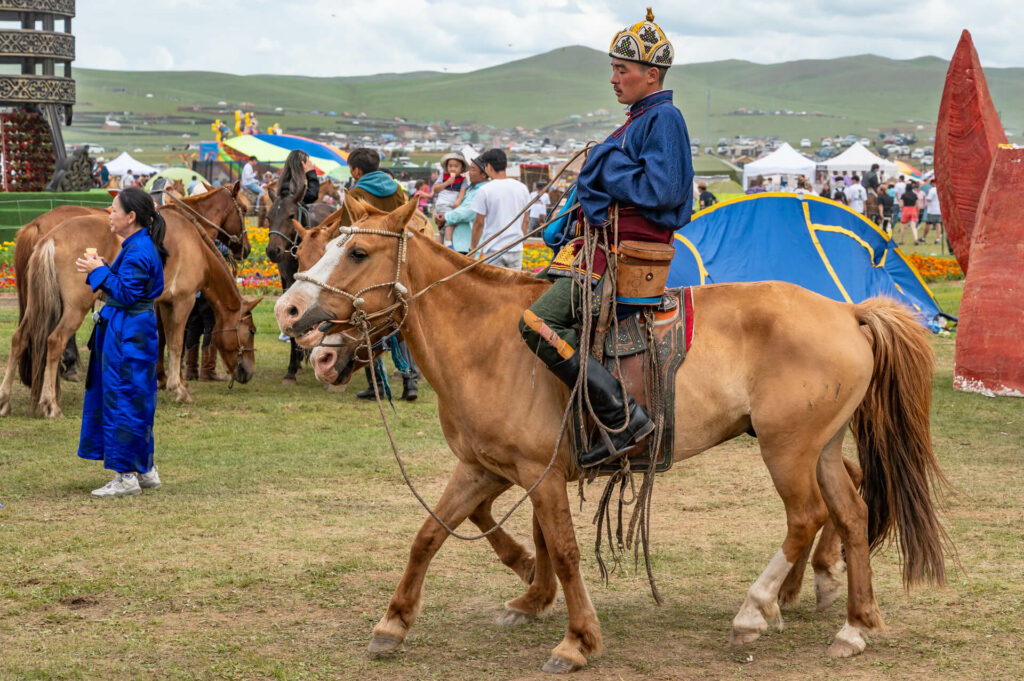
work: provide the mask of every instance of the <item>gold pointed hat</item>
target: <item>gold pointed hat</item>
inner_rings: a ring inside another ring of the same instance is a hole
[[[646,20],[626,27],[616,34],[610,46],[609,53],[611,57],[653,66],[664,67],[671,67],[674,55],[674,50],[661,28],[655,23],[652,8],[647,7]]]

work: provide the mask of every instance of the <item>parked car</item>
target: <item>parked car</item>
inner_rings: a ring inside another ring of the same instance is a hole
[[[931,156],[924,156],[921,160],[922,165],[929,166],[933,165],[933,157]]]
[[[710,155],[715,153],[715,149],[709,146],[704,148],[704,154]]]
[[[910,154],[911,152],[910,147],[906,145],[902,145],[899,149],[900,154],[905,156]]]
[[[843,138],[844,146],[850,146],[857,142],[857,138],[851,134]]]
[[[920,159],[924,157],[925,153],[923,148],[917,148],[912,151],[911,156],[912,159]]]
[[[828,137],[821,139],[821,146],[824,147],[831,147],[833,143],[832,139]]]
[[[872,143],[870,139],[866,137],[864,137],[859,140],[860,144],[866,147],[870,147]]]
[[[811,142],[809,138],[803,138],[800,142],[800,147],[803,148],[810,148],[811,146]]]

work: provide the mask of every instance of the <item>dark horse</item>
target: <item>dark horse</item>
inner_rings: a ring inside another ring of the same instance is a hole
[[[299,204],[305,188],[299,186],[298,191],[292,191],[290,187],[285,187],[276,196],[267,214],[270,228],[266,252],[268,259],[278,267],[283,292],[287,290],[294,282],[294,275],[299,271],[299,264],[295,254],[302,237],[295,230],[293,220],[297,221],[307,229],[317,225],[333,212],[335,208],[319,201],[308,208]],[[296,384],[296,375],[304,355],[303,349],[298,346],[294,339],[290,339],[291,348],[288,369],[282,382],[286,385]]]

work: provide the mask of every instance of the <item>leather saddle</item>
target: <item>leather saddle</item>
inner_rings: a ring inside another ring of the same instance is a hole
[[[633,472],[646,472],[653,463],[657,472],[668,470],[673,462],[675,395],[675,376],[683,361],[692,337],[693,311],[691,289],[687,288],[666,289],[660,305],[650,307],[650,315],[637,310],[609,327],[608,333],[596,333],[590,350],[611,373],[623,382],[627,391],[646,412],[652,420],[663,419],[664,426],[659,439],[657,432],[626,454]],[[574,448],[577,454],[586,451],[598,436],[588,416],[586,425],[579,423],[579,410],[574,409]],[[650,340],[647,325],[648,317],[653,321],[653,337],[656,354],[653,363],[649,355]],[[613,472],[621,468],[621,460],[614,460],[599,467],[599,473]]]

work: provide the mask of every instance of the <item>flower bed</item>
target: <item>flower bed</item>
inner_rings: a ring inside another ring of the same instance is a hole
[[[926,281],[956,280],[963,279],[964,275],[957,261],[953,258],[943,258],[932,256],[926,256],[914,253],[905,254],[911,264]]]

